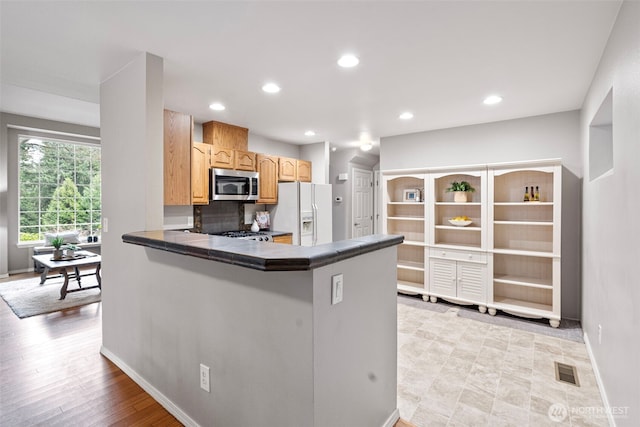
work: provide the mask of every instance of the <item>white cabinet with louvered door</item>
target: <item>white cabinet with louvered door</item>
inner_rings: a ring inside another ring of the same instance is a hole
[[[487,258],[485,253],[460,251],[447,249],[431,248],[429,264],[430,269],[429,286],[429,293],[431,302],[437,302],[438,297],[459,304],[474,304],[478,306],[480,312],[486,312],[487,264]]]

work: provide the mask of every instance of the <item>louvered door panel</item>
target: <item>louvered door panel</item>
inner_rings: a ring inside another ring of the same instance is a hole
[[[456,261],[440,260],[431,260],[430,277],[430,292],[439,295],[456,297]]]

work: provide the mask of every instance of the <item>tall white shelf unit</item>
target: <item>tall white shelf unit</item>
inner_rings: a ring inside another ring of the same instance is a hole
[[[559,159],[457,167],[386,171],[382,172],[384,205],[383,233],[404,235],[405,241],[398,247],[398,292],[421,295],[425,301],[436,302],[440,298],[457,303],[478,305],[479,311],[495,315],[499,310],[524,317],[549,319],[551,327],[558,327],[561,319],[561,232],[562,166]],[[453,181],[467,181],[476,189],[467,203],[455,203],[453,194],[446,191]],[[452,226],[447,220],[457,216],[467,216],[473,221],[466,227]],[[524,202],[524,189],[538,188],[539,200]],[[404,191],[421,189],[420,202],[404,200]]]
[[[499,310],[525,317],[549,319],[551,327],[559,327],[561,316],[561,166],[559,160],[489,168],[489,241],[491,245],[489,252],[489,276],[492,283],[489,287],[488,304],[489,314],[494,315]],[[524,201],[525,188],[538,187],[539,201]]]
[[[397,273],[398,291],[406,293],[427,295],[427,290],[425,278],[426,265],[425,261],[427,220],[425,213],[424,191],[425,187],[425,175],[421,173],[383,174],[383,186],[384,208],[383,233],[403,235],[405,240],[398,248]],[[405,199],[406,191],[418,191],[420,201]]]
[[[487,199],[487,173],[486,168],[439,171],[429,174],[430,198],[429,202],[432,231],[429,236],[429,271],[428,292],[431,302],[436,302],[440,298],[460,304],[477,304],[480,312],[485,312],[487,307],[486,207]],[[453,181],[467,181],[476,191],[467,193],[468,202],[455,202],[453,193],[447,191]],[[458,216],[467,216],[473,222],[466,226],[454,226],[448,220]]]

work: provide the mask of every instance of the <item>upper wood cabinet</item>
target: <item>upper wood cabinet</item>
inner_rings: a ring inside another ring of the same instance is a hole
[[[297,181],[297,159],[290,158],[284,157],[279,157],[279,162],[278,181]]]
[[[234,169],[234,151],[235,150],[214,145],[212,148],[212,167],[217,168],[230,169]]]
[[[238,170],[251,171],[256,171],[256,154],[252,152],[241,150],[234,150],[234,169]]]
[[[297,160],[297,170],[296,174],[297,176],[297,180],[301,182],[312,182],[312,166],[310,161],[301,160]]]
[[[248,129],[237,126],[215,121],[211,121],[209,122],[203,123],[203,140],[204,142],[220,148],[227,148],[237,150],[248,151]]]
[[[164,110],[164,203],[166,205],[191,205],[191,157],[193,126],[193,120],[191,115],[168,110]]]
[[[276,204],[278,200],[278,164],[279,158],[276,156],[272,156],[261,154],[256,154],[257,164],[257,170],[259,173],[259,198],[256,203]]]
[[[191,200],[192,204],[209,204],[209,170],[211,166],[211,155],[212,147],[211,145],[198,142],[194,142],[192,146],[191,165],[191,186],[192,196]]]

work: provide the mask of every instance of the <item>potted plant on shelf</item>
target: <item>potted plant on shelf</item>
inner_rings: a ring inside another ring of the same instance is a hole
[[[57,236],[51,240],[51,244],[54,248],[53,257],[54,260],[58,260],[62,258],[62,256],[63,252],[61,248],[64,243],[64,239],[61,236]]]
[[[475,189],[471,185],[471,184],[466,181],[453,181],[450,187],[445,190],[448,192],[454,192],[454,201],[457,203],[463,203],[467,202],[467,192],[475,192]]]

